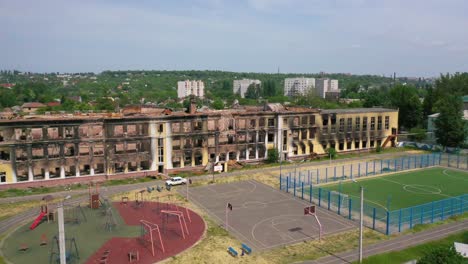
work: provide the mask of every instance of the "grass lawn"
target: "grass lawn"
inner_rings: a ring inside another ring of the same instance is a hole
[[[443,239],[431,242],[408,248],[404,250],[395,252],[391,252],[377,255],[364,259],[362,263],[375,264],[382,264],[399,263],[403,263],[411,260],[418,259],[424,255],[424,253],[429,251],[439,246],[444,246],[453,245],[453,241],[454,242],[468,243],[468,231],[464,231],[447,237]]]
[[[364,186],[364,192],[365,200],[379,207],[386,208],[390,200],[390,210],[394,210],[418,205],[459,195],[466,194],[468,189],[468,173],[456,170],[437,167],[414,171],[392,174],[392,175],[369,178],[356,179],[357,182],[344,182],[337,184],[323,186],[322,188],[339,192],[346,194],[358,201],[360,193],[360,186]]]
[[[77,183],[78,184],[73,184],[61,186],[51,187],[35,187],[24,189],[20,189],[12,188],[0,191],[0,198],[14,197],[41,194],[47,194],[55,192],[75,190],[85,189],[89,188],[87,184]],[[126,179],[119,179],[104,181],[100,186],[111,186],[131,184],[137,183],[148,182],[154,181],[154,177],[147,176],[149,177],[128,178]]]

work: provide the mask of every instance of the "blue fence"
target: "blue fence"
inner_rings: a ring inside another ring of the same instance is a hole
[[[394,172],[440,165],[441,159],[441,153],[433,153],[431,154],[427,154],[403,157],[396,159],[377,160],[340,165],[340,166],[321,167],[314,170],[305,170],[286,173],[282,173],[281,177],[291,179],[296,178],[298,184],[304,183],[305,185],[327,183],[345,179],[349,179],[365,177],[371,175],[375,175]]]
[[[468,156],[464,155],[456,154],[443,153],[441,157],[440,165],[448,167],[461,169],[466,170],[468,170]]]
[[[368,227],[386,234],[390,234],[412,228],[416,225],[437,222],[452,216],[462,214],[468,211],[468,194],[463,195],[416,206],[392,211],[388,211],[384,206],[365,201],[364,204],[364,225]],[[338,167],[332,167],[333,174],[329,177],[326,177],[324,182],[321,177],[314,177],[310,170],[280,176],[280,189],[290,193],[295,196],[308,201],[352,220],[359,219],[360,209],[360,197],[351,197],[345,194],[323,188],[319,186],[314,186],[318,183],[323,183],[337,181],[348,177],[344,177],[337,172],[342,166]],[[401,159],[382,161],[382,164],[394,164],[394,166],[380,166],[378,170],[370,170],[371,173],[363,174],[359,177],[386,173],[392,171],[399,171],[417,168],[421,168],[440,164],[441,157],[439,153],[408,157]],[[379,164],[380,160],[376,162],[367,162],[367,168],[374,168],[374,164]],[[391,168],[389,171],[382,168]],[[352,174],[348,178],[353,178]]]

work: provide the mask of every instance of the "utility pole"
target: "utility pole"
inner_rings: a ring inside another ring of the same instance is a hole
[[[360,189],[360,217],[359,236],[359,263],[362,263],[363,247],[363,219],[364,201],[364,187],[361,186]]]
[[[66,257],[65,240],[65,236],[64,219],[64,215],[63,204],[61,204],[57,209],[58,215],[58,219],[59,239],[59,246],[60,260],[60,264],[66,264]]]

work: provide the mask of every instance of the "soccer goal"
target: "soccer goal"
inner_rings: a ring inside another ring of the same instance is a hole
[[[335,191],[330,191],[331,193],[331,200],[334,205],[336,202],[336,205],[339,210],[343,209],[347,209],[347,206],[349,202],[349,195]]]

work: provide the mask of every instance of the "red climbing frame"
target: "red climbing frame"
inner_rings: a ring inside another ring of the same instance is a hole
[[[189,235],[189,233],[185,219],[183,212],[179,211],[175,211],[161,210],[161,214],[162,213],[169,215],[174,215],[178,217],[179,222],[183,238],[185,239],[185,232]],[[185,231],[184,228],[183,227],[185,227]]]
[[[161,246],[162,252],[164,253],[165,251],[162,239],[160,230],[158,225],[144,220],[140,220],[140,222],[142,226],[146,231],[147,229],[147,233],[149,236],[149,242],[151,243],[152,255],[155,256],[154,243],[153,231],[157,231],[157,232]]]

